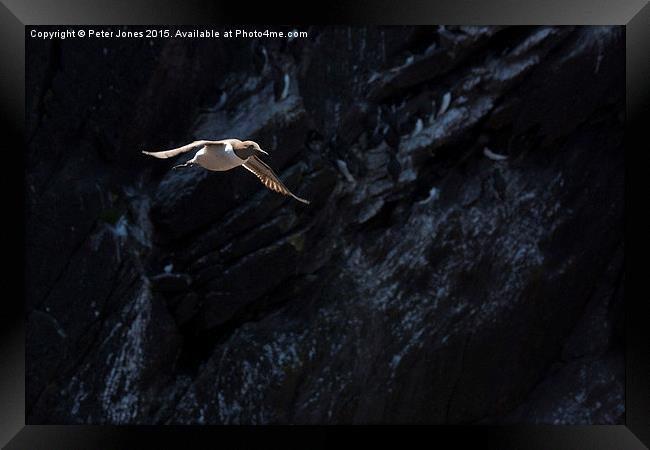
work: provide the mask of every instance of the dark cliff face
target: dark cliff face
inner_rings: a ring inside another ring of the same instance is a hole
[[[622,423],[624,413],[622,331],[623,286],[624,36],[622,27],[463,27],[369,28],[310,28],[308,39],[190,40],[69,40],[57,43],[28,40],[27,271],[27,423],[521,423]],[[293,192],[312,201],[309,207],[267,190],[244,168],[216,174],[196,168],[170,172],[170,166],[188,157],[162,161],[141,155],[140,150],[169,148],[197,139],[229,138],[253,139],[271,154],[266,159]]]

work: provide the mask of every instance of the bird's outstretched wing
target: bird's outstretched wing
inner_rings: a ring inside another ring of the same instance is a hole
[[[289,190],[269,166],[255,156],[250,156],[243,165],[243,166],[258,177],[263,184],[269,189],[282,194],[288,195],[301,202],[307,204],[311,203],[309,201],[298,197],[289,191]]]
[[[209,144],[221,144],[222,141],[198,140],[184,146],[164,151],[153,152],[143,151],[142,153],[159,158],[164,159],[172,157],[185,152],[189,151],[198,146]]]

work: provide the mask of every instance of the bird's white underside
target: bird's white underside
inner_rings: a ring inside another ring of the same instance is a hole
[[[210,148],[209,145],[203,147],[197,152],[192,160],[207,169],[213,171],[225,171],[242,165],[245,161],[236,155],[231,144],[227,143],[223,148]]]

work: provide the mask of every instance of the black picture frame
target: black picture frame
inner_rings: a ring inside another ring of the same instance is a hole
[[[12,219],[3,221],[2,248],[15,252],[5,275],[7,285],[20,286],[15,295],[4,295],[0,344],[0,443],[8,449],[73,448],[142,448],[138,443],[164,448],[187,446],[191,435],[194,449],[200,440],[212,447],[226,436],[242,447],[289,431],[299,436],[288,444],[307,445],[340,442],[349,431],[362,432],[376,442],[403,444],[405,439],[417,440],[427,436],[427,442],[434,443],[440,438],[452,439],[455,445],[473,444],[482,448],[571,449],[640,449],[650,445],[650,359],[647,328],[637,295],[629,295],[626,304],[626,405],[625,426],[578,426],[364,427],[205,427],[25,426],[24,314],[21,293],[24,276],[24,220],[23,207],[23,167],[16,167],[17,148],[24,149],[25,87],[25,27],[30,25],[107,24],[207,24],[211,23],[336,24],[418,25],[423,24],[542,24],[626,25],[627,142],[626,177],[626,233],[630,231],[629,210],[631,189],[629,168],[632,142],[641,142],[650,104],[650,7],[647,0],[620,0],[616,2],[503,0],[482,2],[468,0],[377,2],[358,1],[349,6],[340,1],[323,2],[299,9],[283,8],[272,2],[254,7],[246,2],[220,2],[198,1],[180,2],[148,0],[98,1],[69,0],[55,3],[44,0],[2,0],[0,7],[0,58],[3,68],[0,77],[5,164],[11,165],[2,177],[5,213]]]

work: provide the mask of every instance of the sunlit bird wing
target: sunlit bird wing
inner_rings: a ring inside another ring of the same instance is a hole
[[[219,144],[223,142],[221,141],[198,140],[189,144],[176,148],[164,151],[153,152],[143,151],[142,153],[159,158],[164,159],[172,157],[177,155],[191,150],[196,147],[208,144]]]
[[[309,201],[298,197],[292,193],[288,189],[269,166],[255,156],[250,156],[243,165],[243,166],[258,177],[263,184],[269,189],[282,194],[290,196],[299,201],[306,204],[310,203]]]

